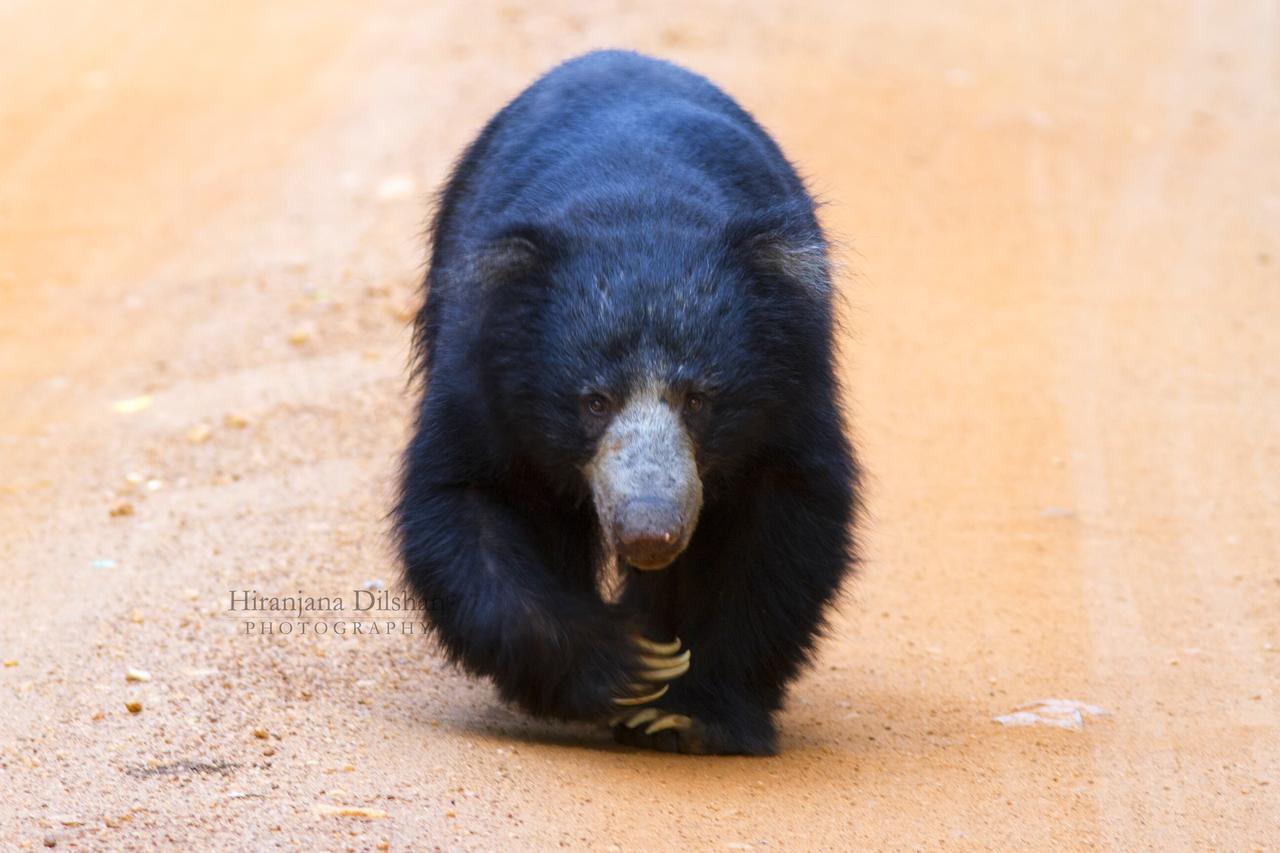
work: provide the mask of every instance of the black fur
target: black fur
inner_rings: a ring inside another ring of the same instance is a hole
[[[656,705],[698,719],[693,733],[618,731],[619,740],[669,750],[767,754],[777,749],[773,716],[788,684],[806,661],[828,605],[849,569],[858,472],[839,415],[832,349],[832,312],[825,242],[807,191],[772,139],[736,103],[704,79],[671,64],[625,52],[597,52],[565,63],[540,79],[493,118],[461,158],[442,194],[433,229],[426,303],[418,319],[416,349],[427,384],[414,436],[406,452],[395,524],[407,581],[418,597],[440,603],[430,617],[448,655],[473,673],[493,678],[502,697],[533,714],[575,719],[605,719],[637,667],[627,636],[636,629],[659,641],[678,636],[693,653],[691,668]],[[658,363],[671,386],[710,388],[710,404],[689,422],[705,492],[701,517],[688,549],[664,571],[627,572],[620,602],[605,603],[596,589],[602,549],[590,492],[579,466],[593,455],[595,433],[584,424],[578,398],[588,382],[622,395]]]

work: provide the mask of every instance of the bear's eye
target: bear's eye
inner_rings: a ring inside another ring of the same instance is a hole
[[[602,395],[598,394],[590,394],[585,399],[585,407],[588,413],[593,416],[598,418],[603,417],[609,414],[611,408],[610,401]]]
[[[706,402],[706,398],[704,394],[695,392],[687,395],[685,402],[685,409],[688,414],[698,414],[705,408]]]

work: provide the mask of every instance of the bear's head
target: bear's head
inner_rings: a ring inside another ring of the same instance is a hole
[[[689,544],[705,502],[766,462],[789,416],[788,405],[808,379],[798,366],[814,363],[810,347],[825,350],[830,319],[826,246],[816,226],[794,228],[795,217],[785,213],[717,226],[636,229],[634,222],[573,227],[539,224],[507,229],[472,258],[469,278],[486,290],[477,354],[485,399],[515,453],[533,464],[549,484],[594,505],[603,543],[637,570],[667,567]]]

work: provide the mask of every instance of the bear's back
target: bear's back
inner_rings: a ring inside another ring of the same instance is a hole
[[[583,208],[584,198],[669,196],[674,203],[700,205],[710,220],[724,222],[738,215],[807,198],[803,185],[775,143],[737,103],[704,78],[667,62],[624,51],[599,51],[571,60],[548,72],[496,115],[465,155],[444,198],[443,214],[479,241],[513,223],[553,221]]]

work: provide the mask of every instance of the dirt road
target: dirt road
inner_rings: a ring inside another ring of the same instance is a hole
[[[963,14],[928,2],[796,4],[572,3],[557,11],[438,2],[146,4],[58,1],[0,4],[0,769],[0,837],[20,847],[450,848],[745,849],[749,847],[1247,849],[1280,847],[1280,14],[1274,2],[974,4]],[[720,81],[772,129],[828,202],[826,224],[845,240],[848,406],[872,477],[865,568],[784,719],[783,755],[770,760],[692,759],[619,750],[598,730],[531,723],[443,664],[421,635],[248,634],[231,592],[346,596],[396,580],[383,520],[408,406],[403,372],[427,194],[479,123],[542,69],[590,46],[628,45],[682,61]],[[993,719],[1047,697],[1102,707],[1078,728],[1003,725]],[[329,806],[378,810],[365,818],[324,813]]]

